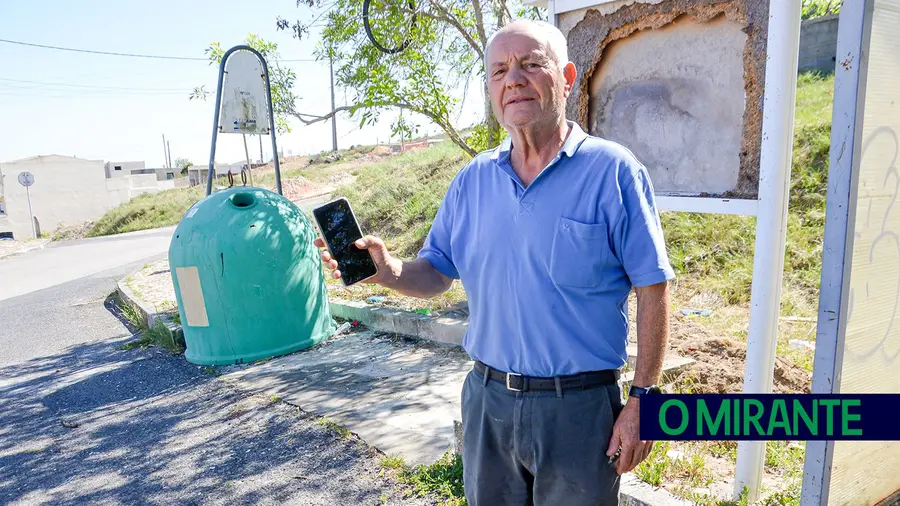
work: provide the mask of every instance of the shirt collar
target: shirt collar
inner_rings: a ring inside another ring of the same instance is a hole
[[[569,120],[565,120],[572,130],[569,134],[561,149],[557,159],[564,153],[569,157],[574,156],[581,144],[588,136],[576,122]],[[512,138],[508,135],[494,151],[490,159],[498,162],[503,162],[509,159],[512,147]]]

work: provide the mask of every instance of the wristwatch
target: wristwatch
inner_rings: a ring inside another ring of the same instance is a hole
[[[639,398],[644,395],[649,394],[661,394],[662,392],[661,388],[656,385],[652,385],[648,387],[637,387],[633,385],[630,388],[628,396],[632,397]]]

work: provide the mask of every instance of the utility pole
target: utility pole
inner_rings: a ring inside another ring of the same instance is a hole
[[[403,122],[402,115],[402,107],[400,110],[400,122],[401,130],[400,128],[401,138],[401,154],[404,150],[404,145],[405,135]]]
[[[167,152],[167,142],[164,134],[162,134],[162,138],[164,151],[164,163],[166,167],[166,168],[170,168],[169,165],[168,157]]]
[[[171,151],[169,142],[167,140],[167,153],[168,159],[167,157],[168,163],[168,168],[172,168]]]
[[[335,95],[334,84],[333,63],[333,59],[330,59],[330,70],[331,92],[331,110],[334,111],[335,109]],[[337,152],[337,142],[336,119],[336,114],[334,114],[331,119],[332,129],[333,151]]]

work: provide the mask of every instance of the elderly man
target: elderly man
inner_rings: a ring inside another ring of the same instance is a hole
[[[368,235],[356,244],[370,251],[378,266],[378,274],[370,280],[410,296],[429,298],[448,290],[453,279],[460,279],[469,298],[470,324],[463,345],[476,364],[465,380],[462,395],[464,485],[470,506],[539,505],[617,505],[619,476],[632,469],[649,454],[652,443],[639,439],[639,403],[641,395],[658,392],[654,385],[660,375],[668,333],[668,280],[673,279],[648,173],[627,148],[586,134],[577,124],[565,119],[565,104],[577,72],[568,60],[565,38],[554,26],[541,22],[517,21],[498,31],[489,42],[485,60],[493,112],[510,136],[497,148],[477,155],[452,181],[417,260],[405,263],[391,256],[380,239]],[[627,357],[627,299],[634,286],[637,295],[638,355],[633,386],[624,407],[617,380]],[[337,264],[326,251],[322,258],[338,278]]]

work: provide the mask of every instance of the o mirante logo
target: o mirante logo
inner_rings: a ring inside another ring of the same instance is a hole
[[[900,394],[823,395],[807,394],[788,395],[768,394],[667,395],[669,394],[642,396],[640,403],[641,438],[647,440],[900,440],[900,428],[892,422],[900,413]]]

